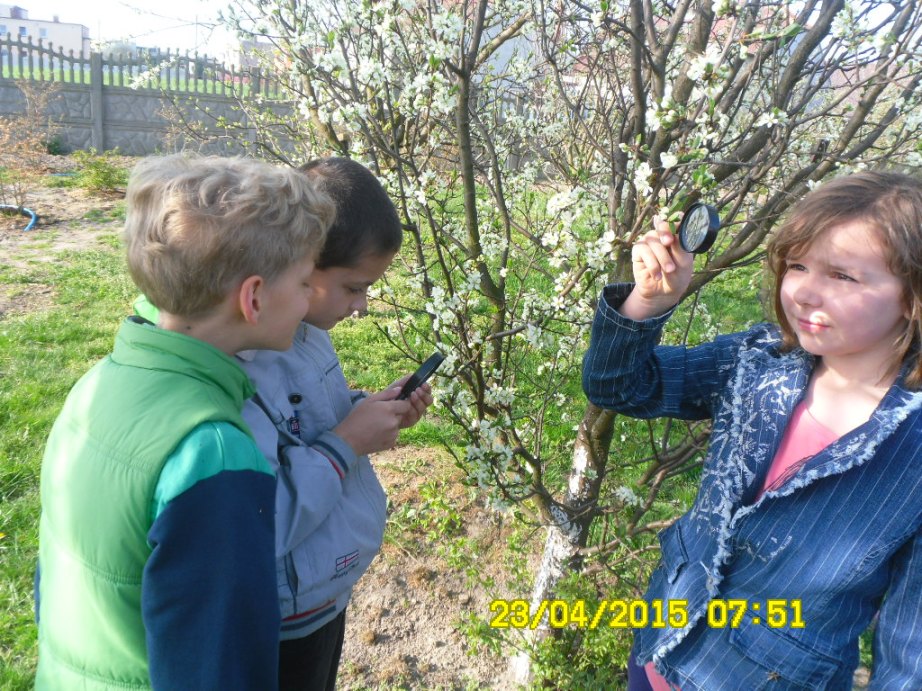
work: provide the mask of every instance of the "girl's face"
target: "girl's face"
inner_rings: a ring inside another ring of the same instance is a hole
[[[784,313],[800,344],[806,351],[821,357],[827,366],[844,368],[856,375],[884,377],[894,357],[894,344],[905,331],[909,314],[904,298],[904,284],[890,270],[885,259],[884,248],[873,229],[860,219],[833,227],[814,242],[802,256],[788,256],[786,271],[782,279],[780,297]]]
[[[370,286],[380,279],[394,258],[394,254],[364,255],[356,265],[351,267],[332,267],[325,269],[316,269],[311,277],[310,283],[313,290],[310,300],[310,308],[302,320],[322,330],[329,330],[339,322],[356,312],[363,313],[367,308],[367,292]]]

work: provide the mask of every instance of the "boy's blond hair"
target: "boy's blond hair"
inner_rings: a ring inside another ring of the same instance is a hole
[[[304,175],[293,169],[246,158],[192,157],[180,154],[149,158],[140,161],[132,171],[127,188],[127,213],[124,233],[129,271],[137,286],[159,310],[185,317],[203,316],[225,299],[230,291],[249,276],[258,275],[271,282],[294,263],[319,251],[335,214],[335,204]]]

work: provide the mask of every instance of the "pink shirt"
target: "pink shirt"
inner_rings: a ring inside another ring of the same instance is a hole
[[[648,681],[653,691],[673,691],[673,689],[680,691],[677,687],[672,686],[666,679],[657,672],[652,661],[645,664],[644,668],[647,675]]]
[[[779,488],[792,478],[807,459],[816,454],[837,439],[838,435],[821,424],[809,412],[806,405],[803,401],[795,407],[779,448],[768,471],[765,481],[757,499],[766,491]]]
[[[757,498],[761,497],[764,492],[779,488],[792,478],[807,459],[820,451],[838,438],[836,434],[821,424],[809,413],[806,405],[803,401],[795,407],[779,448],[773,460]],[[652,662],[648,662],[644,668],[653,691],[671,691],[678,688],[673,686],[657,672]]]

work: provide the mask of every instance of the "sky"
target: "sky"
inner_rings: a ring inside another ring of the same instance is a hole
[[[212,28],[216,25],[218,12],[229,4],[229,0],[89,0],[82,2],[71,0],[4,0],[5,4],[17,5],[27,10],[29,19],[51,21],[56,14],[61,22],[81,24],[87,27],[92,42],[128,39],[140,46],[178,49],[182,52],[198,50],[200,54],[217,55],[223,51],[230,37],[224,30]]]

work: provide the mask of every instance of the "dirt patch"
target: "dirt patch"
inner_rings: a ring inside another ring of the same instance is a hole
[[[84,250],[95,246],[104,239],[120,232],[122,226],[119,211],[122,200],[116,195],[91,195],[83,190],[71,188],[41,188],[29,193],[28,207],[38,214],[38,219],[33,229],[25,230],[31,218],[13,213],[0,213],[0,320],[13,315],[43,310],[53,302],[54,292],[52,286],[40,283],[11,280],[20,271],[28,273],[33,266],[57,261],[60,253],[69,250]]]
[[[478,569],[496,571],[495,579],[502,581],[505,561],[496,555],[504,549],[507,531],[494,514],[466,499],[458,471],[453,471],[439,450],[402,447],[374,456],[375,469],[390,498],[391,513],[383,550],[356,587],[348,610],[346,638],[337,688],[348,689],[404,688],[411,689],[510,689],[515,687],[508,673],[508,660],[482,652],[472,656],[458,624],[473,611],[485,616],[489,611],[489,593],[472,585],[463,570],[448,564],[433,532],[444,526],[450,533],[444,540],[467,538],[477,553]],[[436,476],[447,483],[444,499],[452,514],[422,522],[428,528],[423,535],[402,523],[401,516],[421,516],[427,507],[425,488]],[[428,472],[406,472],[407,466],[430,468]],[[461,520],[454,526],[451,518],[456,510]]]
[[[0,212],[0,267],[26,267],[31,262],[53,261],[56,253],[71,249],[76,250],[92,247],[102,235],[120,232],[119,211],[124,205],[123,191],[109,193],[89,192],[81,188],[60,186],[49,187],[39,184],[28,189],[23,198],[23,206],[38,215],[31,230],[24,230],[30,224],[31,216],[7,209]],[[76,173],[74,160],[61,156],[45,156],[40,167],[41,182],[58,178],[63,179]],[[136,159],[125,157],[118,164],[129,168]],[[0,202],[11,205],[18,202],[8,194]]]
[[[14,285],[0,283],[0,320],[10,315],[27,313],[37,311],[42,311],[53,303],[53,290],[51,286],[38,284]]]
[[[120,195],[94,195],[80,189],[65,188],[41,188],[29,194],[28,207],[39,216],[33,229],[25,230],[30,218],[12,212],[0,214],[0,265],[26,267],[30,261],[53,261],[56,253],[65,250],[77,250],[92,247],[102,235],[118,232],[122,225],[113,219],[124,202]]]

